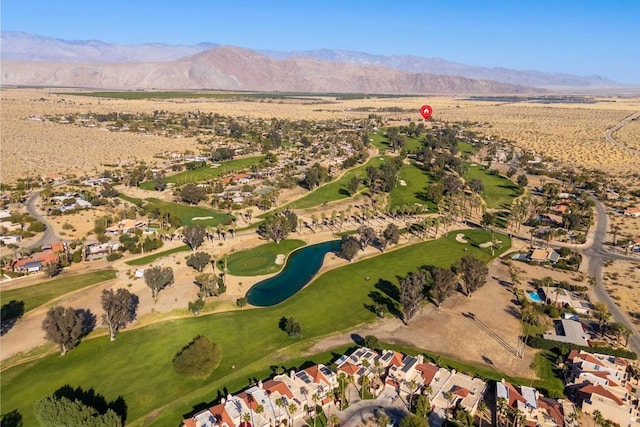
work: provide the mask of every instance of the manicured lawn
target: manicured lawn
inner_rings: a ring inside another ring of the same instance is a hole
[[[328,183],[321,186],[297,200],[296,200],[283,207],[290,207],[296,209],[304,209],[317,206],[323,203],[343,199],[350,197],[347,189],[347,185],[351,180],[355,176],[359,177],[361,181],[366,178],[366,168],[369,166],[379,167],[387,157],[383,156],[378,156],[369,160],[366,164],[350,170],[344,174],[341,178]],[[361,184],[360,188],[365,187]]]
[[[232,216],[218,211],[196,206],[190,206],[181,204],[162,201],[156,198],[149,198],[145,200],[150,204],[157,207],[162,211],[169,212],[170,215],[179,217],[182,225],[191,226],[199,225],[205,227],[231,223]],[[195,220],[192,218],[203,218],[205,219]]]
[[[298,240],[283,240],[277,244],[273,242],[262,245],[252,249],[231,254],[227,259],[227,267],[229,274],[240,276],[254,276],[274,273],[282,269],[283,264],[275,264],[277,255],[282,254],[286,256],[295,249],[305,245],[305,242]]]
[[[265,156],[258,156],[256,157],[240,158],[221,162],[219,166],[215,167],[204,167],[192,170],[183,171],[167,177],[165,181],[179,186],[188,183],[196,183],[214,179],[231,172],[239,172],[261,162]],[[147,181],[140,184],[140,188],[147,190],[155,190],[154,181]]]
[[[463,154],[472,154],[476,152],[477,151],[475,147],[471,144],[467,142],[459,141],[457,145],[459,150]]]
[[[464,175],[467,181],[474,179],[479,179],[483,182],[485,187],[482,196],[486,203],[488,208],[494,208],[509,209],[514,198],[522,194],[523,190],[510,180],[502,176],[489,174],[484,166],[481,165],[469,166],[468,172]]]
[[[382,134],[384,132],[377,132],[370,135],[370,139],[374,139],[373,140],[372,144],[377,147],[380,151],[380,153],[384,153],[386,150],[391,149],[388,138]],[[419,150],[422,146],[422,141],[415,138],[403,135],[405,141],[404,148],[408,151],[414,151]]]
[[[43,281],[35,285],[18,289],[0,292],[0,297],[3,304],[13,300],[24,302],[24,309],[25,313],[35,308],[44,304],[53,299],[63,295],[107,280],[114,279],[116,275],[114,270],[101,270],[89,273],[72,276],[65,276]]]
[[[118,193],[118,197],[123,200],[127,201],[139,207],[141,207],[144,203],[145,202],[141,199],[132,197],[122,193]]]
[[[144,425],[179,425],[182,415],[193,411],[194,407],[213,400],[225,388],[233,392],[247,385],[247,379],[259,372],[258,378],[266,377],[268,366],[288,360],[276,357],[274,352],[305,340],[309,340],[335,332],[346,332],[355,326],[375,320],[376,316],[368,307],[381,297],[387,299],[392,312],[396,304],[398,279],[426,264],[447,267],[465,255],[473,255],[485,261],[491,259],[490,251],[473,244],[462,244],[455,241],[455,232],[447,237],[399,249],[327,272],[290,299],[276,306],[260,309],[247,309],[170,321],[122,332],[114,343],[106,337],[87,340],[63,357],[56,355],[33,361],[5,370],[0,379],[3,392],[0,397],[4,413],[17,409],[23,416],[24,425],[37,425],[33,415],[33,403],[65,384],[86,389],[92,388],[110,402],[122,395],[128,408],[127,425],[141,425],[151,412],[166,405],[159,417]],[[207,379],[197,380],[180,377],[173,370],[171,362],[177,352],[200,333],[221,346],[223,357],[220,365]],[[304,338],[293,341],[277,327],[282,316],[292,316],[301,323]],[[490,233],[480,230],[464,230],[464,234],[473,242],[480,243],[490,240]],[[502,253],[510,247],[508,236],[498,235],[503,244]],[[294,354],[300,354],[304,347],[296,347]]]
[[[144,257],[139,258],[125,262],[125,264],[132,266],[139,266],[147,264],[152,262],[162,257],[181,252],[189,251],[192,249],[187,245],[182,245],[184,246],[179,246],[171,249],[160,252],[155,253]]]
[[[428,173],[412,163],[403,165],[399,173],[399,181],[390,193],[390,207],[397,207],[407,205],[419,204],[427,207],[431,210],[436,210],[437,206],[433,202],[425,200],[424,191],[427,184],[432,182],[432,179]],[[400,181],[404,181],[405,186],[401,185]]]

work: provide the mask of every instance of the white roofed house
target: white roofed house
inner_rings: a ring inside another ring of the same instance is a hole
[[[639,399],[630,382],[628,368],[630,364],[629,360],[618,357],[576,350],[572,350],[567,359],[567,364],[569,369],[567,389],[586,414],[593,414],[596,410],[600,412],[604,418],[612,421],[622,426],[640,427],[640,404]]]
[[[543,338],[556,341],[570,343],[583,346],[589,346],[589,341],[591,337],[586,333],[583,325],[581,322],[569,319],[554,320],[554,329],[544,334],[543,333]]]
[[[496,383],[496,401],[499,402],[503,399],[504,405],[518,411],[526,418],[525,426],[554,427],[561,427],[565,425],[565,405],[561,402],[557,400],[543,397],[535,388],[524,386],[514,386],[503,379]],[[572,410],[572,405],[568,405],[570,412],[576,412]]]

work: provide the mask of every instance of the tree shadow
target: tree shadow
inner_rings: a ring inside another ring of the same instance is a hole
[[[399,301],[399,289],[394,284],[387,280],[383,279],[379,279],[377,283],[376,283],[374,287],[390,298],[393,301]]]
[[[81,337],[85,337],[95,329],[97,319],[95,315],[88,309],[77,309],[76,312],[78,314],[82,317],[82,332]]]
[[[18,410],[14,409],[13,411],[3,414],[0,420],[0,426],[5,427],[23,427],[23,419],[21,414]]]
[[[378,309],[380,305],[388,312],[392,315],[402,319],[402,313],[398,309],[395,302],[392,299],[378,291],[371,291],[368,295],[372,300],[374,304],[364,304],[365,308],[377,315],[379,315]]]
[[[122,396],[111,402],[107,402],[105,398],[101,394],[97,394],[93,388],[84,391],[81,387],[74,388],[68,384],[67,384],[58,389],[53,394],[56,398],[60,398],[64,397],[72,401],[79,401],[85,405],[96,409],[101,414],[105,414],[109,409],[114,411],[121,419],[124,426],[127,416],[128,408],[124,399]]]
[[[339,194],[344,196],[349,197],[351,196],[350,192],[346,189],[344,188],[340,188],[338,191]]]
[[[365,342],[364,338],[360,335],[355,333],[351,333],[350,337],[353,341],[353,342],[359,346],[364,346]]]
[[[517,309],[517,307],[513,305],[510,305],[506,307],[505,306],[504,310],[515,318],[519,320],[521,319],[521,314],[519,309]]]
[[[24,301],[12,300],[0,307],[0,315],[1,323],[0,336],[6,334],[15,324],[19,318],[21,318],[24,313]]]

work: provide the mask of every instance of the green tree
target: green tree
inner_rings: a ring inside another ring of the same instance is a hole
[[[138,297],[134,294],[130,293],[127,289],[119,288],[115,292],[111,289],[102,291],[101,302],[104,313],[102,319],[104,324],[109,328],[110,336],[110,340],[114,341],[120,329],[125,327],[127,323],[135,320],[138,303]]]
[[[186,261],[187,265],[193,268],[199,272],[202,272],[205,267],[211,262],[211,255],[205,252],[196,252],[187,257]]]
[[[518,175],[516,179],[517,184],[521,187],[524,187],[528,185],[528,180],[526,175],[524,174],[520,174],[522,175]]]
[[[456,275],[449,269],[443,269],[439,267],[434,267],[431,272],[433,279],[433,285],[431,289],[431,296],[437,307],[440,307],[442,303],[449,295],[454,288],[456,283]]]
[[[207,196],[206,193],[206,189],[197,186],[193,184],[189,183],[182,187],[179,193],[179,196],[183,202],[190,204],[197,204],[201,201],[205,200]]]
[[[206,234],[206,230],[201,226],[186,226],[183,230],[184,241],[191,247],[192,251],[194,251],[201,246],[204,240]]]
[[[197,316],[200,312],[204,306],[205,304],[204,300],[202,298],[198,298],[196,301],[188,303],[188,308],[193,314]]]
[[[466,256],[459,261],[458,266],[459,271],[461,274],[467,296],[471,296],[471,294],[484,285],[487,281],[488,269],[485,263],[474,257]]]
[[[362,251],[377,238],[375,230],[371,227],[363,225],[363,226],[359,227],[358,232]]]
[[[340,252],[341,256],[348,260],[349,262],[353,261],[353,260],[360,249],[360,244],[355,237],[351,236],[343,236],[341,240],[339,252]]]
[[[347,190],[350,196],[354,196],[357,192],[360,184],[360,180],[358,177],[354,176],[347,184]]]
[[[66,308],[59,306],[51,308],[48,312],[42,324],[42,328],[46,335],[47,339],[59,345],[60,351],[63,356],[71,349],[78,345],[84,332],[83,316],[80,311],[70,307]]]
[[[290,317],[286,318],[283,317],[280,321],[282,329],[291,337],[298,337],[302,335],[302,329],[301,325],[294,317]]]
[[[424,272],[412,272],[400,281],[400,289],[399,300],[403,313],[403,320],[406,325],[417,311],[424,298],[424,289],[426,282],[426,278]]]
[[[420,393],[417,397],[414,402],[412,412],[419,417],[427,419],[431,411],[431,405],[428,397]]]
[[[50,395],[36,402],[34,406],[34,411],[36,418],[41,426],[108,427],[118,427],[123,425],[122,420],[118,414],[111,409],[106,409],[105,413],[100,413],[97,408],[86,405],[79,400],[72,400],[64,396],[58,397],[54,395]]]
[[[267,218],[258,228],[258,233],[268,239],[272,240],[277,243],[286,238],[290,233],[294,231],[298,225],[298,218],[296,214],[291,211],[284,212],[286,213],[277,214]]]
[[[51,261],[43,265],[42,270],[47,278],[51,278],[59,274],[61,270],[60,262],[58,261]]]
[[[375,350],[379,350],[381,348],[381,344],[379,339],[376,336],[372,335],[366,335],[364,339],[364,345],[368,348]]]
[[[426,419],[410,413],[401,420],[399,424],[400,427],[428,427],[429,425],[428,420]]]
[[[196,378],[206,378],[214,369],[218,367],[222,358],[222,353],[220,347],[216,344],[210,341],[209,338],[199,335],[194,340],[184,347],[178,352],[173,360],[173,365],[175,370],[179,375]]]
[[[380,241],[382,251],[384,252],[386,248],[389,243],[396,244],[399,242],[400,234],[398,227],[393,223],[389,223],[383,232]]]
[[[200,288],[200,292],[198,294],[200,298],[204,298],[208,297],[217,296],[223,293],[226,289],[218,276],[214,274],[210,273],[203,273],[195,276],[194,283]]]
[[[144,279],[146,284],[152,291],[152,296],[155,300],[159,292],[166,287],[174,283],[174,276],[172,267],[166,267],[156,266],[146,269],[144,273]]]

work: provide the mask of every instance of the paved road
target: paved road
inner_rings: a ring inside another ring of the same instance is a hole
[[[36,207],[36,203],[40,195],[40,191],[33,191],[28,197],[26,203],[26,208],[27,212],[41,222],[45,224],[46,228],[42,236],[34,243],[29,246],[31,248],[50,244],[59,241],[60,239],[56,234],[54,228],[45,216],[39,213]]]
[[[592,200],[595,202],[596,214],[596,222],[593,234],[592,243],[583,250],[584,255],[589,258],[588,271],[589,276],[596,278],[596,285],[594,288],[594,292],[598,300],[603,302],[608,306],[609,310],[616,322],[622,323],[635,333],[629,338],[629,345],[633,351],[640,354],[640,334],[625,312],[620,309],[609,295],[604,287],[602,279],[602,270],[603,262],[610,259],[617,260],[625,260],[638,261],[637,258],[611,253],[606,250],[603,246],[607,233],[608,219],[605,207],[598,199],[592,196]]]
[[[612,128],[606,130],[604,134],[605,139],[609,142],[617,146],[622,149],[629,151],[638,152],[638,150],[634,148],[628,147],[627,145],[620,143],[614,139],[612,135],[615,132],[633,120],[640,117],[640,112],[637,112],[624,119]]]

